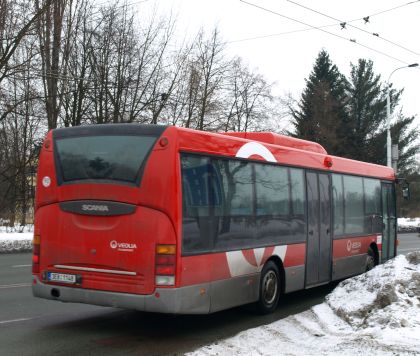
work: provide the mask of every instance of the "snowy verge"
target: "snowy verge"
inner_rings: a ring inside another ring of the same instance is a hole
[[[398,218],[397,220],[398,232],[420,232],[420,218]]]
[[[420,355],[420,251],[410,253],[406,256],[400,255],[384,264],[376,267],[367,273],[341,282],[322,304],[316,306],[305,312],[291,316],[273,323],[242,332],[235,336],[201,348],[187,355],[193,356],[210,355],[226,356],[231,355],[332,355],[348,356],[361,355]]]
[[[28,252],[32,251],[32,233],[24,233],[20,234],[16,234],[17,235],[21,235],[11,239],[10,236],[4,237],[0,233],[0,253],[9,253],[24,252]],[[9,235],[14,235],[14,234],[6,234]]]
[[[21,226],[16,224],[15,226],[0,226],[0,253],[12,253],[27,252],[32,251],[33,225],[29,225]]]

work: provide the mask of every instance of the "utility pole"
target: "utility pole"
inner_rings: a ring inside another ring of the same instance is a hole
[[[391,117],[390,96],[390,80],[393,73],[400,69],[407,68],[417,67],[419,63],[413,63],[406,66],[400,67],[392,71],[388,78],[387,85],[387,166],[392,167],[392,144],[390,128],[391,126]],[[396,171],[396,162],[394,170]],[[398,152],[397,154],[397,160],[398,158]]]

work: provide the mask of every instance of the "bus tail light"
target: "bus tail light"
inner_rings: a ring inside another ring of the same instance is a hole
[[[32,266],[32,273],[39,273],[40,269],[39,267],[40,259],[40,242],[41,238],[40,235],[34,234],[33,241],[33,247]]]
[[[175,284],[176,258],[176,245],[156,245],[155,268],[155,281],[156,285],[167,286],[171,286]]]

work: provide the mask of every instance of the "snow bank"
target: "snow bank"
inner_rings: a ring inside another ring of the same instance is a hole
[[[406,256],[399,256],[383,265],[377,267],[365,274],[341,282],[331,294],[327,296],[325,302],[306,311],[264,326],[244,331],[233,337],[201,348],[189,354],[190,356],[213,355],[331,355],[349,356],[370,354],[371,355],[394,355],[399,354],[416,355],[420,354],[420,251],[410,253]]]
[[[333,311],[357,331],[369,332],[376,337],[388,341],[397,339],[399,343],[411,338],[418,343],[420,352],[420,251],[410,253],[406,256],[400,255],[383,265],[375,268],[367,273],[344,281],[326,298],[326,302]]]
[[[414,232],[419,231],[420,233],[420,218],[398,218],[397,220],[398,232]]]
[[[0,253],[8,253],[23,252],[27,252],[32,250],[33,229],[33,225],[28,225],[24,227],[18,227],[18,226],[10,228],[11,227],[0,226]]]

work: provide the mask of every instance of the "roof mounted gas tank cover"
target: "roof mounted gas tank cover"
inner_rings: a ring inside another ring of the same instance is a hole
[[[246,139],[256,141],[293,148],[323,154],[328,154],[324,147],[317,143],[300,139],[278,134],[269,132],[227,132],[222,134]]]

